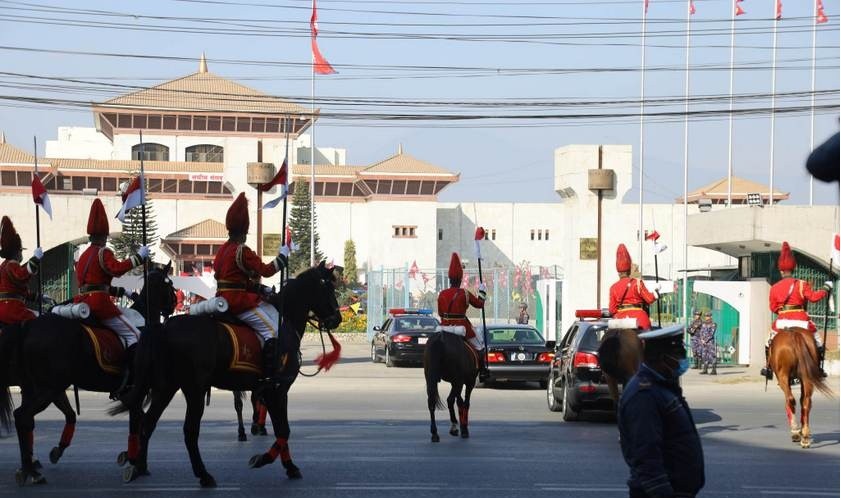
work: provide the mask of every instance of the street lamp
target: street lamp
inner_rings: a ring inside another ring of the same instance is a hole
[[[747,204],[750,206],[757,206],[762,207],[763,205],[762,197],[760,193],[747,193]]]

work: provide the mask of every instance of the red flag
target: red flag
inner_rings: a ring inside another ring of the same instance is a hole
[[[273,179],[266,183],[258,186],[258,190],[263,192],[267,192],[273,187],[277,185],[281,185],[286,186],[288,183],[288,171],[287,162],[285,159],[279,170],[273,178]]]
[[[649,1],[650,0],[644,0],[644,12],[646,15],[648,11]]]
[[[696,13],[696,9],[693,1],[691,0],[690,0],[689,5],[689,13],[690,15],[694,15]]]
[[[832,248],[830,254],[830,259],[835,262],[841,262],[841,236],[837,232],[833,238]]]
[[[415,279],[419,270],[416,261],[413,261],[413,263],[410,268],[408,272],[409,277],[413,279]]]
[[[485,231],[483,227],[479,226],[476,229],[474,236],[474,241],[477,259],[481,259],[481,254],[480,241],[485,238]]]
[[[660,238],[660,234],[655,230],[651,232],[646,234],[645,239],[646,240],[656,241]]]
[[[144,202],[143,183],[141,177],[138,176],[133,178],[126,188],[122,195],[123,204],[116,216],[118,220],[124,223],[126,214],[132,209],[143,204]]]
[[[782,17],[782,0],[777,0],[776,3],[776,7],[775,16],[776,20],[780,20]]]
[[[34,203],[40,206],[48,215],[52,220],[52,213],[50,201],[47,191],[37,174],[34,174],[31,186],[32,188],[32,195]]]
[[[313,70],[315,73],[325,75],[334,74],[337,73],[321,53],[318,47],[316,39],[318,34],[317,13],[317,9],[315,0],[313,0],[312,9],[312,13],[310,22],[311,32],[311,45],[313,61]]]
[[[816,24],[820,24],[828,22],[828,19],[824,12],[823,7],[822,0],[817,0],[816,6],[817,14],[816,20]]]
[[[745,14],[745,12],[743,8],[742,8],[740,4],[743,0],[736,0],[736,5],[735,16],[739,16]]]

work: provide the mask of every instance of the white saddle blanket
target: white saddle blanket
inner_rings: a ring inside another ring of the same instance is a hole
[[[637,329],[638,327],[637,318],[620,318],[618,319],[612,319],[608,320],[608,329]]]
[[[777,329],[780,330],[792,328],[801,328],[809,331],[809,322],[804,320],[781,319],[777,319],[775,323]]]
[[[466,335],[466,327],[462,325],[439,325],[436,329],[437,332],[444,332],[449,333],[463,337]]]

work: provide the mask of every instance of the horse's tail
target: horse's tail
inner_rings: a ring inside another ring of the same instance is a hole
[[[791,334],[794,338],[793,343],[798,366],[798,375],[802,383],[807,380],[811,382],[815,388],[828,397],[833,397],[832,389],[827,385],[821,373],[819,364],[815,361],[816,355],[813,357],[810,341],[806,334],[800,333]]]
[[[442,380],[441,366],[445,356],[445,345],[439,333],[439,337],[433,337],[428,343],[425,351],[424,360],[424,370],[429,406],[438,409],[444,409],[438,390],[438,383]]]
[[[12,412],[14,407],[9,387],[11,381],[8,370],[14,356],[19,350],[19,345],[24,333],[23,324],[13,324],[2,327],[4,328],[0,332],[0,424],[6,431],[10,431],[12,426],[13,416]],[[20,367],[20,361],[15,363]]]
[[[119,399],[118,404],[107,411],[109,415],[114,416],[128,411],[135,407],[141,407],[156,377],[156,368],[163,363],[154,359],[157,354],[161,354],[160,346],[164,332],[164,325],[155,324],[146,328],[141,335],[136,347],[134,363],[134,380],[133,385],[129,391]]]
[[[625,374],[621,369],[619,365],[621,353],[621,342],[619,334],[612,334],[604,338],[598,349],[599,364],[603,372],[613,378],[622,381],[626,380]]]

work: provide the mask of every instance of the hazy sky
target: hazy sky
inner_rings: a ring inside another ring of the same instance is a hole
[[[394,154],[400,142],[407,153],[462,174],[460,182],[441,193],[441,201],[557,201],[552,189],[553,149],[575,143],[633,144],[635,172],[638,164],[640,73],[641,0],[578,0],[507,2],[496,0],[323,0],[319,1],[320,48],[340,74],[317,77],[316,96],[352,99],[352,103],[318,102],[323,113],[519,115],[550,114],[552,118],[414,121],[321,118],[316,130],[317,145],[347,148],[349,164],[370,164]],[[210,71],[268,93],[307,102],[310,94],[309,0],[239,0],[237,6],[214,0],[148,0],[141,2],[0,1],[0,128],[12,144],[29,149],[34,134],[42,142],[55,138],[57,126],[93,126],[92,114],[82,103],[103,100],[131,91],[113,85],[148,86],[196,72],[198,55],[206,51]],[[678,99],[647,108],[652,112],[683,112],[686,0],[649,0],[646,99]],[[760,97],[738,101],[736,108],[769,108],[773,0],[744,0],[746,14],[737,21],[735,93]],[[693,18],[691,94],[726,96],[729,84],[730,0],[696,0],[697,13]],[[683,124],[680,116],[651,118],[646,126],[645,187],[648,202],[671,202],[683,192]],[[809,92],[813,0],[784,0],[784,18],[779,24],[777,93]],[[808,203],[808,177],[802,165],[809,149],[809,114],[777,115],[775,187],[792,193],[791,203]],[[837,2],[825,2],[830,22],[817,28],[817,89],[836,93],[817,97],[819,104],[837,106],[816,116],[815,133],[818,144],[838,129],[839,41]],[[690,190],[727,175],[727,115],[696,117],[691,123]],[[735,117],[735,174],[767,185],[769,176],[770,119],[765,115]],[[22,51],[10,47],[82,52],[163,56],[135,58]],[[817,203],[838,203],[838,186],[814,185]],[[33,104],[8,98],[24,96],[79,101],[79,106]],[[809,106],[808,94],[778,98],[778,106]],[[692,110],[727,110],[727,101],[719,99],[705,105],[693,104]],[[628,117],[569,119],[570,114],[628,115]],[[386,99],[422,101],[413,105],[383,105]],[[20,75],[72,78],[81,82],[50,80]],[[596,101],[629,100],[626,104],[595,105]]]

